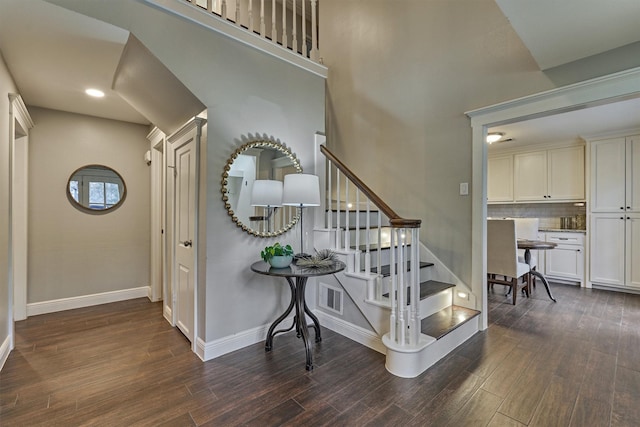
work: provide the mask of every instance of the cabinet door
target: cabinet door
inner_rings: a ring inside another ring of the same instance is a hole
[[[615,139],[596,141],[591,144],[591,212],[624,212],[626,194],[625,193],[626,167],[625,163],[626,151],[625,138],[615,138]]]
[[[584,200],[585,196],[584,150],[583,146],[565,148],[549,150],[547,153],[548,165],[548,192],[551,200]]]
[[[518,154],[514,155],[515,195],[516,201],[548,200],[547,183],[547,151],[540,151],[528,153]]]
[[[627,214],[625,223],[626,229],[626,264],[626,285],[636,288],[640,288],[640,214]]]
[[[625,262],[625,218],[624,213],[618,214],[595,214],[591,216],[590,233],[591,237],[590,252],[590,276],[591,282],[596,283],[621,286],[624,286]]]
[[[640,212],[640,135],[635,135],[626,138],[626,210],[633,212]]]
[[[488,158],[487,181],[487,188],[488,202],[509,202],[513,201],[513,156],[508,156]]]
[[[584,261],[583,248],[579,246],[567,245],[558,245],[555,249],[547,250],[546,259],[546,268],[545,272],[547,276],[571,280],[574,280],[582,282],[584,273]]]

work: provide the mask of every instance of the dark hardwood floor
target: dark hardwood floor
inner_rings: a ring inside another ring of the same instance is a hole
[[[16,325],[17,345],[0,374],[0,426],[191,426],[195,425],[304,426],[445,426],[639,426],[640,418],[640,296],[554,285],[552,289],[559,303],[550,302],[540,285],[530,298],[520,298],[515,308],[503,294],[498,285],[490,296],[490,328],[478,334],[416,379],[403,379],[392,376],[384,369],[384,356],[323,328],[323,341],[314,348],[315,371],[305,372],[303,347],[293,332],[276,337],[273,351],[265,354],[262,342],[203,364],[189,349],[188,342],[162,318],[161,305],[142,299],[33,317]]]

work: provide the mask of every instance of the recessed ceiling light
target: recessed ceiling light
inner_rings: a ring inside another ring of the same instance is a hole
[[[105,95],[103,91],[96,89],[91,88],[85,90],[85,93],[90,96],[99,98],[104,96]]]
[[[500,140],[505,136],[505,133],[501,132],[493,132],[487,134],[486,141],[489,145]]]

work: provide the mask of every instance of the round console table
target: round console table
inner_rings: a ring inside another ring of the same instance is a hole
[[[285,268],[273,268],[267,262],[259,261],[251,264],[251,270],[256,273],[269,276],[282,277],[288,282],[291,292],[291,300],[288,307],[284,313],[278,317],[270,327],[268,331],[265,343],[265,351],[271,351],[273,347],[273,340],[276,334],[290,331],[295,327],[298,335],[303,341],[306,353],[306,370],[313,370],[312,348],[308,333],[308,328],[313,327],[315,331],[315,342],[321,342],[320,324],[316,316],[309,310],[305,300],[305,289],[308,278],[333,274],[344,270],[346,266],[343,262],[337,261],[328,266],[316,267],[300,267],[293,264]],[[295,312],[293,324],[288,329],[274,330],[292,311],[295,306]],[[307,326],[306,322],[305,313],[313,320],[313,324]]]

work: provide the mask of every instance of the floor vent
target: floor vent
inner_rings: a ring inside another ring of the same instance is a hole
[[[341,315],[343,314],[343,290],[339,288],[320,282],[320,299],[319,303],[320,307],[328,310],[332,311]]]

